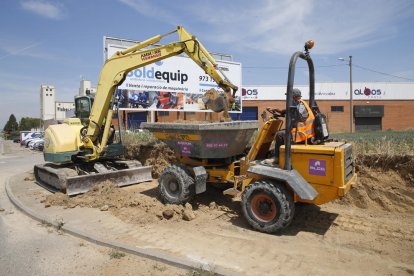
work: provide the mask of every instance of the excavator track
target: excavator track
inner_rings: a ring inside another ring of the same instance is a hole
[[[152,166],[142,166],[139,162],[129,161],[119,161],[117,162],[97,162],[93,164],[88,164],[88,167],[83,164],[59,165],[51,163],[41,164],[34,166],[34,171],[36,182],[41,186],[53,192],[61,192],[70,195],[82,194],[90,190],[95,186],[108,181],[119,187],[129,185],[136,184],[152,180],[151,172]]]

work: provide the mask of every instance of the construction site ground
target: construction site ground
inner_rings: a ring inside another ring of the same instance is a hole
[[[157,190],[157,180],[117,189],[112,183],[104,183],[86,194],[70,197],[60,193],[53,194],[35,184],[32,172],[15,175],[9,182],[10,192],[22,205],[68,229],[76,229],[99,240],[110,241],[118,245],[125,245],[149,257],[167,260],[171,263],[182,261],[223,274],[270,275],[304,274],[329,275],[345,274],[358,275],[414,275],[414,183],[413,179],[414,161],[413,156],[387,161],[387,165],[369,166],[369,158],[362,159],[358,165],[358,183],[345,198],[320,206],[297,204],[294,220],[288,228],[279,234],[265,234],[252,230],[243,217],[239,200],[224,196],[217,187],[209,187],[207,192],[196,196],[190,203],[183,206],[161,204]],[[138,146],[129,148],[130,157],[137,156],[146,165],[154,165],[153,177],[157,177],[162,168],[174,161],[171,151],[161,144],[149,147]]]

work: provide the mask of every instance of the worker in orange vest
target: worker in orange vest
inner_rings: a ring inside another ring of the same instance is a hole
[[[303,143],[307,140],[315,136],[314,123],[315,116],[314,116],[313,112],[307,103],[301,99],[301,91],[295,87],[292,91],[293,105],[297,108],[294,113],[292,120],[293,120],[291,134],[292,132],[292,142],[297,143]],[[275,157],[271,159],[266,159],[264,163],[274,165],[279,163],[279,152],[280,146],[285,144],[285,130],[281,130],[276,133],[275,138],[275,148],[274,153]],[[281,110],[277,109],[267,108],[269,111],[273,110],[285,116],[286,110]]]

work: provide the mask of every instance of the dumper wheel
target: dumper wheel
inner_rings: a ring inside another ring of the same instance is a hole
[[[256,182],[247,186],[242,196],[242,207],[243,213],[248,222],[253,228],[262,232],[273,233],[278,231],[288,226],[292,220],[294,215],[294,204],[292,194],[286,189],[284,185],[275,181],[267,180]]]
[[[184,168],[176,165],[171,166],[166,168],[161,174],[158,180],[159,184],[158,188],[159,188],[160,195],[164,203],[177,204],[182,204],[188,202],[194,194],[194,180]]]

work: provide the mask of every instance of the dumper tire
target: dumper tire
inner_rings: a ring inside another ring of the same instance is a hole
[[[242,195],[242,211],[249,224],[255,229],[262,232],[273,233],[277,232],[287,227],[291,222],[293,218],[295,208],[292,193],[288,191],[283,184],[272,180],[261,180],[248,185]]]
[[[161,198],[164,203],[171,204],[183,204],[189,201],[194,195],[194,180],[189,174],[182,166],[173,165],[166,168],[161,174],[158,180],[159,183],[158,187]]]

